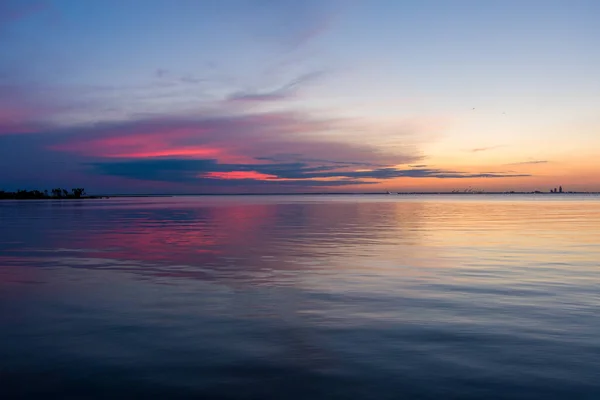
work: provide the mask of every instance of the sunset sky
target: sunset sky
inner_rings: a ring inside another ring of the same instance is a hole
[[[600,191],[600,1],[566,0],[412,0],[0,0],[0,190],[83,186],[91,193],[172,193],[430,191],[472,188],[487,190],[548,190],[561,184],[566,190]]]

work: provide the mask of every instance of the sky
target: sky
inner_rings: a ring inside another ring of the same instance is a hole
[[[549,190],[560,185],[566,190],[600,191],[600,2],[593,0],[301,0],[0,0],[0,190],[85,187],[88,193],[259,193],[487,190]]]

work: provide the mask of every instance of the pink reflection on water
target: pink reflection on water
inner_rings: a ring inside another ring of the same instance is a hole
[[[215,207],[199,210],[187,210],[179,215],[174,215],[173,220],[161,220],[152,215],[132,219],[126,223],[119,224],[113,228],[90,233],[80,245],[91,250],[85,251],[85,256],[151,262],[167,262],[173,264],[194,264],[213,261],[216,257],[234,249],[240,249],[246,246],[251,246],[261,239],[255,233],[262,223],[269,220],[271,215],[276,210],[266,205],[243,205],[241,206]]]

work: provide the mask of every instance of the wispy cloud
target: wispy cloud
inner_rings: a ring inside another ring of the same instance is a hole
[[[291,93],[283,89],[276,89],[276,90],[261,92],[244,91],[236,92],[232,94],[228,97],[228,100],[233,101],[240,101],[263,102],[284,100],[291,97]]]
[[[339,167],[354,167],[358,166],[365,167],[382,167],[385,165],[367,162],[344,161],[329,159],[322,159],[308,158],[304,157],[300,154],[283,154],[281,155],[272,156],[266,157],[255,157],[256,160],[261,161],[286,162],[313,163],[322,163],[336,165]]]
[[[498,145],[494,146],[482,147],[470,149],[467,151],[475,153],[480,152],[488,151],[503,147],[506,147],[503,145]]]
[[[342,2],[329,0],[305,0],[301,1],[291,0],[258,0],[252,2],[253,20],[251,25],[256,33],[276,41],[290,51],[296,50],[306,45],[311,41],[329,30],[340,10]]]
[[[272,101],[284,100],[295,96],[300,86],[310,83],[320,78],[325,73],[322,71],[313,71],[299,76],[287,83],[272,90],[252,90],[235,92],[228,97],[228,100],[233,101],[249,101],[253,102]]]
[[[157,68],[154,73],[155,77],[161,80],[166,81],[167,84],[173,84],[177,82],[189,84],[195,84],[208,80],[205,78],[200,78],[192,74],[187,74],[177,77],[177,74],[174,72],[164,68]],[[162,82],[163,85],[165,82]]]
[[[549,163],[549,161],[547,160],[535,160],[531,161],[528,161],[518,162],[506,164],[504,165],[525,165],[542,164]]]
[[[189,74],[187,75],[185,75],[180,78],[180,81],[184,83],[196,84],[201,82],[205,80],[200,78],[199,78]]]

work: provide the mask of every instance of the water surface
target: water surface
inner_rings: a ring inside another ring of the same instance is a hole
[[[590,196],[464,196],[284,196],[139,198],[77,201],[0,201],[0,379],[4,398],[51,396],[69,398],[156,397],[222,399],[299,399],[502,398],[537,399],[559,398],[600,399],[600,197]]]

